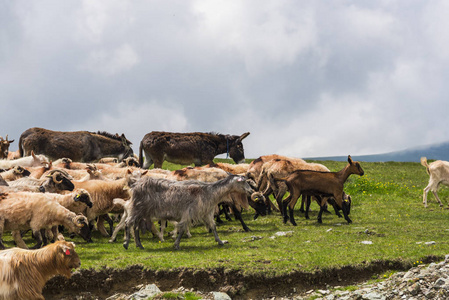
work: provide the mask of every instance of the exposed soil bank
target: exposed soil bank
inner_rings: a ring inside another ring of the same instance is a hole
[[[333,286],[353,285],[369,279],[374,275],[391,270],[403,271],[409,269],[412,265],[401,260],[393,261],[376,261],[356,266],[345,266],[341,268],[318,270],[314,272],[293,272],[287,275],[275,277],[267,277],[263,275],[243,275],[242,272],[223,269],[196,270],[190,269],[183,269],[163,271],[155,271],[146,269],[139,265],[130,266],[125,269],[117,269],[105,268],[100,270],[84,269],[74,273],[71,279],[66,279],[60,276],[51,279],[47,284],[44,290],[44,295],[47,300],[60,299],[73,299],[80,295],[87,295],[82,299],[104,299],[116,293],[132,293],[136,285],[154,283],[163,291],[169,291],[182,286],[204,292],[217,291],[227,292],[233,299],[257,299],[287,296],[294,294],[302,294],[311,289],[324,288],[328,285]],[[429,256],[422,260],[425,263],[440,261],[445,257]]]

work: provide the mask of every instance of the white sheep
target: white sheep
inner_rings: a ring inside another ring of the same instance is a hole
[[[25,230],[32,229],[33,234],[37,242],[33,248],[39,248],[42,244],[42,236],[40,230],[45,229],[50,230],[53,226],[62,225],[70,231],[81,235],[84,239],[88,239],[82,235],[86,233],[80,229],[87,226],[87,218],[82,215],[78,215],[64,207],[52,198],[51,193],[16,192],[18,193],[4,193],[0,194],[0,250],[5,248],[1,239],[4,231],[9,230],[14,232],[13,237],[18,247],[27,248],[20,234],[20,230]]]

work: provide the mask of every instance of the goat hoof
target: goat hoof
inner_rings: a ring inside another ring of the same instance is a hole
[[[127,243],[123,243],[123,247],[127,250],[128,250],[128,244]]]

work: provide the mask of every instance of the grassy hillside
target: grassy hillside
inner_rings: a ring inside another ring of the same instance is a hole
[[[429,207],[425,209],[422,203],[422,190],[427,185],[428,177],[423,167],[417,163],[361,163],[366,175],[362,177],[351,175],[345,186],[345,191],[352,196],[353,202],[350,215],[353,222],[350,226],[333,214],[323,214],[323,225],[316,222],[318,207],[314,202],[311,207],[310,220],[305,220],[302,214],[296,210],[295,214],[298,226],[283,223],[278,213],[252,221],[253,211],[244,212],[244,217],[252,231],[248,233],[242,231],[241,225],[235,221],[227,221],[218,228],[220,239],[230,242],[221,247],[217,246],[212,234],[208,233],[202,225],[192,229],[193,238],[181,240],[180,251],[173,250],[173,241],[168,237],[162,243],[148,235],[143,236],[144,250],[137,249],[132,242],[128,251],[122,247],[123,235],[119,235],[118,242],[111,244],[96,232],[94,236],[95,244],[87,244],[76,237],[77,250],[82,260],[82,268],[101,268],[105,266],[121,268],[134,264],[141,264],[153,270],[184,268],[200,269],[205,268],[223,268],[227,270],[240,270],[246,274],[283,275],[295,270],[308,271],[352,265],[361,265],[379,260],[402,260],[411,264],[418,263],[427,256],[443,256],[449,252],[449,210],[438,206],[433,196],[429,194]],[[337,171],[344,167],[347,163],[327,161],[323,163],[333,171]],[[443,187],[439,194],[443,202],[448,204],[449,196],[448,190]],[[7,247],[13,246],[9,233],[4,236]],[[287,236],[275,237],[276,232],[290,232]],[[33,242],[27,234],[26,241],[30,246]],[[173,170],[179,167],[175,165],[165,165]],[[372,244],[363,244],[366,240]]]

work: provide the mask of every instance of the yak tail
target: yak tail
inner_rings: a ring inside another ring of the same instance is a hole
[[[19,141],[18,145],[20,157],[24,157],[24,150],[22,146],[22,134],[19,139]]]
[[[431,175],[430,174],[429,166],[427,162],[427,158],[425,157],[421,157],[420,162],[421,160],[421,165],[422,165],[427,168],[426,169],[427,174]]]
[[[142,150],[143,152],[143,147],[142,140],[139,147],[139,163],[142,168],[143,166],[143,157]]]

